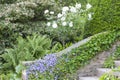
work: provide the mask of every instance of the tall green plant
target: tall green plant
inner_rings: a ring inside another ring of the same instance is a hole
[[[37,58],[37,59],[41,57],[50,51],[51,41],[50,39],[45,36],[43,36],[36,34],[31,35],[33,36],[28,36],[26,37],[28,38],[24,39],[21,37],[18,38],[17,41],[18,42],[16,46],[13,47],[15,48],[10,48],[5,50],[6,52],[1,56],[5,61],[4,65],[3,63],[3,68],[14,68],[22,61],[33,60]]]

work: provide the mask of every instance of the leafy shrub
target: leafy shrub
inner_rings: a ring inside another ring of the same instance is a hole
[[[90,7],[89,7],[84,10],[81,8],[81,4],[77,3],[75,4],[77,5],[72,6],[68,6],[62,7],[62,8],[61,12],[57,14],[58,15],[53,17],[52,14],[49,13],[52,11],[46,10],[45,11],[45,16],[46,16],[48,21],[46,25],[47,25],[46,30],[45,28],[46,34],[48,34],[53,40],[61,42],[64,46],[65,44],[66,43],[71,41],[72,42],[78,41],[82,39],[83,39],[84,31],[84,25],[85,25],[87,20],[89,17],[87,16],[87,12],[88,13],[90,8],[91,8],[91,5],[90,4],[86,4],[88,5],[90,6]],[[55,21],[54,19],[55,17]]]
[[[28,1],[17,1],[16,3],[8,5],[10,6],[8,8],[8,6],[4,8],[4,12],[2,14],[1,12],[1,17],[7,19],[5,20],[14,21],[21,21],[22,22],[27,21],[31,19],[33,19],[39,16],[40,19],[40,16],[42,20],[44,18],[43,13],[44,9],[49,8],[47,7],[54,6],[52,5],[56,3],[49,1],[51,0],[37,0],[39,1],[35,0],[30,0]]]
[[[43,56],[48,53],[51,45],[51,40],[47,38],[45,37],[47,36],[42,36],[35,34],[31,36],[27,36],[27,37],[28,38],[24,39],[21,37],[17,38],[17,45],[12,48],[9,48],[4,51],[7,51],[3,54],[2,55],[1,57],[3,58],[5,62],[3,63],[3,67],[1,67],[6,69],[7,68],[13,69],[22,61],[32,60],[37,59]]]
[[[86,24],[86,29],[85,27],[86,34],[85,32],[86,36],[85,34],[86,38],[87,36],[95,34],[101,32],[109,30],[120,29],[120,23],[119,25],[120,19],[119,14],[120,16],[119,9],[120,11],[119,4],[119,0],[98,0],[98,1],[94,7],[95,7],[93,18],[93,19]]]

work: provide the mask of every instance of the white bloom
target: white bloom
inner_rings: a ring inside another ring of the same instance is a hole
[[[90,12],[88,15],[88,20],[91,20],[92,18],[92,14]]]
[[[90,9],[92,6],[92,5],[88,3],[86,6],[86,9]]]
[[[62,11],[65,12],[69,10],[69,7],[66,6],[62,8]]]
[[[55,13],[52,11],[50,11],[51,16],[53,14]]]
[[[45,14],[49,13],[49,10],[45,10],[44,13]]]
[[[53,22],[52,26],[53,28],[57,28],[58,26],[56,22]]]
[[[51,24],[49,21],[47,24],[48,27],[52,25]]]
[[[61,18],[63,16],[60,12],[57,16],[57,18]]]
[[[62,11],[62,15],[66,15],[66,12]]]
[[[69,23],[69,27],[73,27],[73,22],[72,21]]]
[[[78,9],[82,8],[81,7],[81,4],[79,3],[80,4],[76,3],[75,7]]]
[[[66,26],[67,24],[67,22],[63,22],[62,25],[62,26]]]
[[[76,13],[77,12],[76,8],[71,6],[70,10],[71,12]]]
[[[61,20],[61,21],[65,21],[66,17],[62,17]]]

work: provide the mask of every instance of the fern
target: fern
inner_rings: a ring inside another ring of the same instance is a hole
[[[14,48],[6,49],[5,52],[6,50],[5,55],[4,53],[1,57],[6,61],[3,65],[3,68],[11,68],[13,67],[15,71],[15,67],[22,61],[33,60],[37,58],[39,58],[43,56],[47,53],[50,52],[51,41],[48,37],[47,39],[47,36],[43,36],[36,34],[31,35],[33,36],[29,36],[25,39],[21,37],[18,37],[17,39],[17,43],[16,47],[14,44]]]

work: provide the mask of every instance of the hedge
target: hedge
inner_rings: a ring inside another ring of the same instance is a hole
[[[120,10],[119,6],[120,4],[119,0],[98,0],[96,5],[93,7],[95,7],[94,12],[93,19],[86,24],[86,30],[85,37],[87,37],[87,36],[95,34],[101,32],[109,30],[120,29],[120,22],[119,24],[120,20],[120,16],[119,18],[120,14]]]

